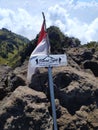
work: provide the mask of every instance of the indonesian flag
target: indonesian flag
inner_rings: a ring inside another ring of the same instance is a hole
[[[30,83],[33,73],[34,75],[37,69],[36,67],[32,67],[32,63],[31,65],[32,61],[32,57],[36,55],[44,54],[48,54],[49,48],[49,44],[47,34],[45,30],[45,21],[44,19],[42,26],[38,40],[38,42],[36,47],[31,54],[29,59],[28,70],[27,75],[27,79]]]

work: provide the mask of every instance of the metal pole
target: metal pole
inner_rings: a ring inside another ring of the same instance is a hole
[[[51,67],[49,65],[48,70],[49,80],[50,94],[51,100],[52,110],[53,122],[54,126],[54,130],[57,130],[57,126],[56,115],[56,109],[55,104],[54,91],[53,84],[52,71]]]
[[[50,66],[48,67],[48,75],[49,75],[49,88],[50,88],[50,98],[51,98],[51,105],[52,105],[52,116],[53,116],[53,124],[54,124],[54,130],[57,130],[57,121],[56,121],[56,108],[55,108],[54,88],[53,87],[52,71]],[[45,23],[45,31],[46,31],[46,20],[45,20],[45,16],[44,13],[42,11],[43,18]],[[49,46],[49,39],[47,34],[47,43],[48,45],[47,46]],[[48,52],[47,52],[48,54],[47,55],[49,55],[50,52],[50,47],[49,50],[47,50]],[[47,48],[48,49],[48,48]]]

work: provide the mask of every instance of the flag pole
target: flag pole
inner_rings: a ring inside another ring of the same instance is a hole
[[[47,45],[47,55],[51,54],[50,53],[50,48],[48,48],[50,44],[49,41],[48,32],[47,35],[46,41]],[[46,26],[46,21],[45,16],[43,11],[42,13],[45,26],[45,30],[47,33]]]
[[[49,84],[50,94],[51,102],[52,110],[53,122],[54,126],[54,130],[57,130],[57,125],[56,112],[55,101],[54,92],[53,81],[52,74],[52,70],[51,66],[48,66],[48,70]],[[42,12],[43,17],[45,24],[45,32],[46,30],[46,22],[44,13]],[[49,39],[47,34],[47,43],[49,46]],[[51,51],[48,51],[48,56],[50,52]]]

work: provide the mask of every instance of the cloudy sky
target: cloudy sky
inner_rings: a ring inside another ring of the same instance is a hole
[[[42,16],[42,12],[44,12],[45,13],[47,28],[52,25],[58,26],[64,34],[68,35],[69,36],[73,36],[79,38],[82,44],[92,41],[98,41],[98,0],[34,0],[0,0],[0,29],[2,28],[6,28],[16,33],[26,37],[30,39],[34,39],[39,32],[42,24],[43,19]]]

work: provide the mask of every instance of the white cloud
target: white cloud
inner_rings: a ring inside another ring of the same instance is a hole
[[[34,34],[38,33],[38,29],[40,29],[36,27],[36,24],[38,24],[40,28],[40,22],[39,23],[37,19],[38,19],[35,15],[33,18],[26,10],[19,8],[19,10],[18,8],[16,12],[9,9],[1,9],[0,7],[0,28],[6,28],[14,32],[22,35],[29,38],[30,39],[31,39],[37,35]]]
[[[64,6],[63,4],[61,5],[56,5],[49,8],[49,12],[50,18],[52,22],[52,24],[53,24],[60,27],[61,31],[62,29],[64,33],[70,35],[68,36],[73,36],[79,38],[81,40],[82,44],[92,40],[94,40],[98,41],[98,36],[97,38],[98,31],[98,3],[94,2],[86,3],[88,2],[78,2],[74,3],[72,0],[68,5],[68,1],[67,2],[67,6],[65,9],[66,2]],[[69,4],[71,8],[67,8],[69,7]],[[97,9],[97,12],[94,11],[96,11]]]
[[[88,39],[86,40],[93,40],[93,39],[97,41],[98,41],[98,18],[97,18],[89,25],[87,30],[86,33],[85,33]]]
[[[16,33],[20,34],[29,38],[30,39],[32,39],[36,37],[40,30],[42,22],[42,17],[41,12],[45,12],[46,17],[47,27],[48,27],[51,25],[55,25],[59,27],[60,27],[61,31],[70,36],[73,36],[78,38],[83,42],[81,43],[85,43],[89,41],[94,40],[98,41],[98,35],[97,37],[98,31],[98,2],[97,2],[94,0],[93,1],[87,0],[86,1],[82,0],[48,0],[50,1],[44,0],[36,0],[36,2],[35,2],[32,0],[17,0],[17,2],[12,0],[8,1],[10,0],[1,0],[0,3],[0,28],[4,27]],[[85,2],[88,1],[90,2]],[[7,3],[9,4],[4,4]]]

